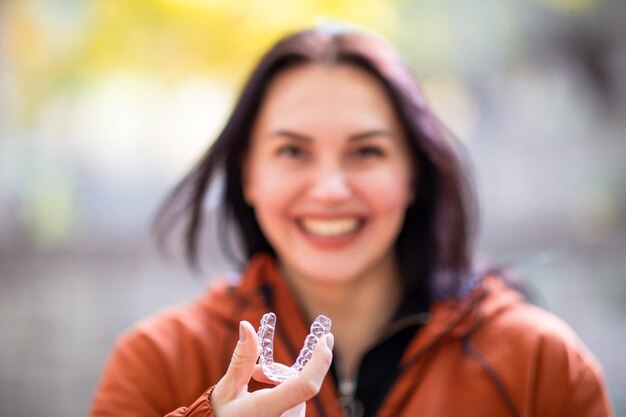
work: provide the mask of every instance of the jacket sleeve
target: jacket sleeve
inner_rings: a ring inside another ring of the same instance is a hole
[[[573,416],[586,417],[612,417],[613,414],[600,370],[595,366],[586,364],[579,372],[569,386],[567,398],[560,416],[565,417]]]
[[[167,358],[169,354],[154,338],[141,331],[133,331],[120,339],[112,353],[94,397],[90,417],[159,417],[168,416],[209,417],[214,415],[209,400],[212,387],[202,393],[202,387],[197,391],[199,396],[196,401],[180,386],[193,377],[187,369],[179,369]]]
[[[211,387],[202,395],[189,407],[181,407],[164,416],[167,417],[213,417],[214,415],[212,407],[210,401],[210,397],[214,387]]]
[[[535,393],[537,400],[537,406],[534,415],[539,416],[572,417],[610,417],[614,415],[611,407],[600,364],[573,332],[569,328],[555,334],[544,334],[542,345],[539,349],[537,382]]]

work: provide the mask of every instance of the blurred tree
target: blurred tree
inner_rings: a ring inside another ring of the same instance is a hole
[[[332,1],[327,0],[288,2],[269,0],[234,1],[222,0],[95,0],[55,3],[32,0],[7,1],[1,5],[4,23],[0,38],[5,38],[7,58],[11,74],[20,90],[20,113],[30,115],[45,96],[60,88],[69,89],[75,86],[79,87],[105,73],[115,70],[127,70],[151,73],[172,81],[193,73],[213,73],[235,77],[242,75],[253,65],[252,59],[271,43],[286,32],[317,23],[320,15],[329,20],[346,20],[385,34],[393,24],[395,16],[392,0]]]

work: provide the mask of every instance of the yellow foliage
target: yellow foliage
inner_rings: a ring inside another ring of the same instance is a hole
[[[27,111],[53,91],[91,81],[112,70],[125,69],[155,74],[166,79],[176,80],[194,73],[216,73],[222,76],[239,78],[248,71],[262,51],[286,32],[315,24],[319,19],[344,20],[381,32],[393,26],[395,16],[392,0],[364,0],[357,2],[345,0],[308,0],[289,2],[273,0],[88,0],[77,2],[72,7],[80,9],[78,13],[70,13],[65,5],[43,5],[35,0],[21,0],[6,3],[3,12],[7,21],[2,34],[8,41],[8,59],[22,97],[21,107]],[[75,15],[80,21],[71,25],[69,32],[61,33],[50,24],[50,14]]]

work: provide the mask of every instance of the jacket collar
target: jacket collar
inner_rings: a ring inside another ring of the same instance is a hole
[[[263,314],[272,311],[276,313],[277,319],[275,342],[275,361],[290,364],[297,355],[308,332],[309,321],[298,304],[293,293],[282,276],[273,257],[268,254],[261,254],[254,257],[249,263],[242,276],[234,284],[233,280],[223,279],[214,282],[214,288],[203,301],[204,307],[224,320],[233,322],[234,327],[239,320],[247,320],[257,327]],[[408,346],[400,363],[402,373],[418,363],[427,362],[437,350],[440,343],[451,338],[461,339],[472,335],[486,319],[501,313],[522,300],[522,296],[516,291],[511,289],[497,276],[485,276],[469,294],[462,298],[435,302],[432,306],[427,321]],[[324,401],[316,400],[317,415],[337,416],[341,415],[341,408],[337,398],[337,389],[332,378],[328,375],[319,396]],[[406,393],[401,390],[395,392],[387,401],[386,410],[396,410]]]
[[[289,327],[289,332],[285,332],[290,343],[299,348],[308,333],[310,318],[306,317],[286,281],[282,276],[274,259],[270,254],[260,254],[253,257],[241,277],[234,282],[230,279],[221,279],[214,283],[215,289],[204,306],[227,319],[238,317],[242,320],[248,320],[257,328],[262,315],[273,310],[278,318],[277,331],[283,326]],[[439,301],[432,304],[430,314],[419,319],[426,323],[419,336],[409,347],[410,352],[406,351],[408,358],[443,336],[462,337],[475,330],[485,319],[499,314],[522,300],[521,294],[507,286],[498,275],[484,276],[466,297]]]

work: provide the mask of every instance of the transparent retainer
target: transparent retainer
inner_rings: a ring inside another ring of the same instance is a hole
[[[306,338],[303,346],[294,364],[290,367],[275,364],[273,356],[273,342],[276,323],[276,315],[272,312],[264,314],[262,318],[257,334],[258,341],[260,346],[260,353],[259,362],[266,377],[275,382],[282,382],[288,379],[299,375],[303,368],[310,359],[317,343],[322,336],[330,332],[332,322],[329,318],[323,315],[318,316],[311,325],[309,334]]]

